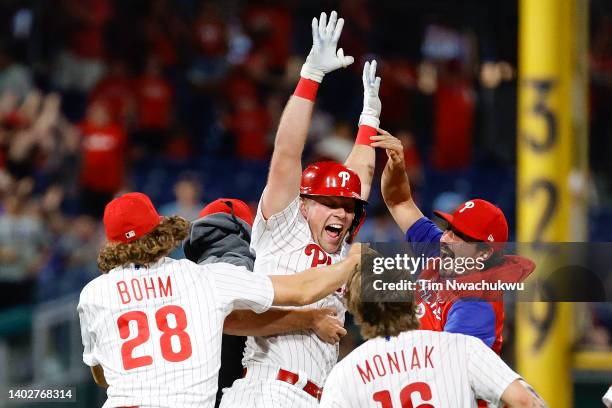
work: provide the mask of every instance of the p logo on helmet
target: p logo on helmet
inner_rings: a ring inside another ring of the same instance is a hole
[[[324,196],[352,198],[364,204],[368,203],[361,198],[361,183],[358,175],[354,171],[340,163],[332,162],[318,162],[308,166],[303,172],[301,180],[300,191],[300,195],[317,196]]]
[[[338,173],[339,176],[342,180],[341,186],[344,187],[345,187],[350,178],[350,174],[346,171],[342,171]]]
[[[355,214],[355,218],[349,232],[349,243],[353,240],[365,218],[365,206],[368,202],[361,198],[361,183],[358,174],[349,168],[342,164],[334,162],[318,162],[308,166],[302,173],[300,189],[300,194],[306,196],[322,196],[354,198],[357,204]]]

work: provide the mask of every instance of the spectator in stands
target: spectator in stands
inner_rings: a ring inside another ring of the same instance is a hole
[[[29,94],[21,105],[17,105],[17,99],[9,94],[5,94],[2,103],[3,116],[2,119],[2,131],[3,159],[4,165],[10,175],[17,180],[28,177],[35,171],[37,154],[39,150],[35,133],[31,131],[32,124],[36,119],[40,108],[42,97],[40,92],[34,91]]]
[[[271,141],[267,139],[272,125],[268,111],[258,103],[255,99],[246,96],[240,98],[237,102],[234,112],[229,116],[227,124],[228,130],[234,134],[236,145],[236,153],[241,159],[252,160],[266,160],[269,155]]]
[[[487,157],[487,161],[501,167],[507,167],[515,164],[516,154],[516,140],[517,130],[516,121],[517,115],[516,106],[517,88],[516,70],[511,64],[505,61],[485,61],[480,68],[480,85],[478,89],[478,131],[477,138],[480,148]]]
[[[178,215],[190,221],[194,221],[199,218],[199,212],[204,206],[201,200],[202,190],[202,186],[198,178],[195,174],[187,173],[183,173],[179,178],[175,184],[173,189],[175,197],[175,201],[171,202],[160,207],[159,211],[161,215]],[[182,246],[178,246],[169,256],[175,259],[181,259],[185,257]]]
[[[254,45],[253,53],[262,57],[265,62],[265,66],[276,75],[284,72],[289,56],[291,42],[292,26],[292,21],[291,16],[284,2],[276,0],[266,0],[262,1],[249,3],[243,14],[243,24]]]
[[[59,184],[55,184],[48,187],[39,200],[41,214],[41,218],[45,225],[53,243],[60,239],[61,235],[65,233],[69,226],[70,222],[62,211],[61,206],[65,198],[65,189]]]
[[[372,13],[366,0],[341,0],[339,14],[344,16],[345,20],[352,23],[346,25],[343,30],[342,40],[344,49],[350,49],[356,61],[362,61],[367,53],[372,51],[371,46],[371,34],[375,26],[373,18],[377,13]],[[386,110],[389,106],[383,101]],[[385,82],[388,78],[384,74]],[[378,75],[383,75],[381,71]],[[363,64],[354,64],[360,66]]]
[[[54,93],[44,96],[38,91],[31,91],[21,105],[4,117],[1,124],[6,128],[5,139],[5,157],[6,167],[13,177],[20,179],[38,174],[38,176],[53,179],[63,178],[66,183],[72,180],[70,175],[73,171],[73,160],[77,147],[77,135],[74,128],[60,113],[60,96]]]
[[[44,245],[47,241],[45,228],[39,219],[29,212],[27,206],[28,194],[14,191],[10,194],[6,195],[2,203],[4,212],[0,216],[0,308],[11,307],[20,304],[29,303],[33,294],[34,278],[42,267],[46,249]]]
[[[406,171],[409,177],[412,191],[418,190],[423,181],[424,178],[421,158],[416,146],[414,135],[409,130],[399,129],[394,133],[399,140],[401,141],[404,148],[404,156]],[[381,160],[377,165],[378,170],[383,171],[387,158],[384,156],[379,156]]]
[[[88,97],[90,101],[97,100],[104,100],[110,108],[112,119],[115,123],[121,124],[127,128],[129,122],[133,119],[134,111],[136,104],[132,81],[129,75],[128,68],[124,60],[116,58],[109,62],[107,74],[98,82]]]
[[[193,221],[198,218],[198,214],[203,206],[201,200],[202,190],[202,186],[197,176],[191,173],[185,173],[180,175],[174,186],[175,201],[164,205],[160,207],[160,214],[165,215],[178,215],[190,221]]]
[[[332,161],[343,162],[347,159],[353,147],[356,132],[348,122],[338,121],[335,126],[332,134],[321,138],[314,147],[315,157],[311,162],[330,160]]]
[[[228,51],[228,31],[226,23],[221,17],[218,5],[210,2],[203,2],[198,17],[194,23],[193,28],[193,36],[195,47],[196,55],[188,74],[189,78],[194,85],[201,86],[212,85],[213,82],[223,78],[226,74],[228,67],[226,56]]]
[[[174,1],[164,0],[155,0],[148,2],[150,5],[150,13],[146,18],[143,27],[144,34],[146,41],[146,47],[160,63],[164,71],[169,71],[176,67],[179,62],[180,54],[185,48],[184,44],[189,44],[189,30],[187,25],[181,17],[179,13],[179,8]]]
[[[437,196],[434,200],[432,206],[433,208],[440,209],[439,211],[452,213],[462,204],[469,198],[466,195],[455,191],[444,191]],[[456,183],[460,185],[463,183]]]
[[[390,217],[388,217],[388,212],[385,206],[380,204],[369,210],[365,221],[358,233],[357,240],[365,242],[401,242],[404,238],[400,230]]]
[[[253,99],[257,98],[257,88],[255,83],[252,78],[249,77],[248,72],[244,66],[237,66],[230,71],[225,79],[225,82],[223,88],[223,94],[224,100],[232,106],[234,106],[238,104],[242,98],[248,98]]]
[[[173,88],[169,81],[163,77],[159,60],[151,55],[147,60],[145,72],[134,81],[137,110],[137,116],[136,131],[133,138],[134,145],[144,148],[146,153],[160,153],[167,143],[172,122]]]
[[[16,61],[13,57],[9,48],[5,45],[0,45],[0,95],[10,94],[15,98],[17,103],[21,103],[32,89],[33,85],[32,73],[30,68]]]
[[[99,275],[96,259],[98,252],[103,240],[103,235],[96,220],[89,216],[83,215],[67,221],[68,227],[64,233],[58,236],[51,249],[47,263],[37,278],[37,295],[39,301],[50,300],[56,297],[79,292],[85,284]]]
[[[199,16],[194,25],[194,35],[197,47],[200,53],[208,58],[220,58],[224,57],[227,51],[228,43],[226,22],[220,17],[219,5],[209,2],[204,2],[201,7]]]
[[[103,75],[105,70],[104,58],[105,54],[104,31],[105,25],[112,16],[113,12],[111,0],[63,0],[61,4],[63,12],[69,17],[68,40],[67,48],[59,54],[54,74],[55,85],[62,90],[73,90],[83,92],[89,91]]]
[[[410,122],[412,115],[412,100],[411,95],[416,86],[416,70],[413,65],[404,59],[396,58],[395,59],[383,60],[380,65],[381,69],[379,75],[385,79],[381,84],[380,91],[381,105],[385,107],[382,118],[385,127],[389,129],[402,128],[412,125]]]
[[[126,136],[124,130],[117,124],[112,121],[110,110],[106,102],[100,100],[92,102],[88,108],[85,120],[79,125],[82,140],[81,145],[82,162],[80,174],[81,196],[81,205],[83,213],[99,218],[102,216],[105,205],[110,201],[115,193],[123,186],[126,167]]]
[[[602,178],[600,182],[608,193],[612,192],[612,162],[610,158],[612,151],[612,106],[610,102],[612,98],[612,16],[607,15],[600,18],[598,22],[593,21],[594,30],[591,41],[590,58],[589,64],[590,84],[589,94],[590,100],[589,162],[592,170]]]
[[[444,65],[440,75],[434,102],[434,115],[435,119],[434,132],[434,141],[432,163],[437,170],[453,170],[464,169],[470,165],[472,156],[473,130],[475,107],[475,96],[470,81],[466,76],[459,60],[452,60]]]

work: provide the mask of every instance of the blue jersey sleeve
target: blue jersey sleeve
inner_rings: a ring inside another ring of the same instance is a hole
[[[444,327],[444,331],[454,333],[458,333],[472,336],[481,339],[488,347],[492,347],[495,341],[496,324],[494,311],[492,306],[489,302],[481,301],[475,301],[459,300],[453,304],[447,316],[447,320]]]
[[[411,248],[416,256],[420,256],[422,254],[427,257],[434,257],[439,255],[439,246],[438,244],[442,235],[442,231],[429,219],[427,217],[423,217],[418,220],[407,230],[405,238],[408,243],[410,243]]]

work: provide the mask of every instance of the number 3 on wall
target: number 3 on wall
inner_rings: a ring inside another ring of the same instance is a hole
[[[189,335],[185,330],[187,326],[187,321],[184,309],[178,306],[172,305],[161,307],[155,314],[155,319],[158,330],[162,332],[160,339],[160,345],[163,358],[170,362],[177,362],[184,361],[192,355],[192,347]],[[148,355],[137,357],[132,357],[133,349],[148,341],[150,337],[149,323],[147,315],[141,311],[131,311],[120,316],[117,321],[120,337],[124,340],[130,336],[129,322],[134,320],[137,324],[137,336],[130,340],[125,341],[121,348],[121,352],[124,370],[128,370],[153,364],[153,358]],[[179,350],[175,352],[172,348],[171,340],[173,336],[177,336],[179,340]],[[176,321],[176,327],[169,327],[168,318],[169,313],[173,315]]]
[[[413,406],[412,397],[412,393],[418,393],[423,401],[430,401],[432,398],[432,394],[430,386],[426,383],[422,382],[417,382],[406,385],[400,392],[401,408],[436,408],[430,404],[421,404],[417,406]],[[393,408],[390,390],[383,390],[377,392],[372,395],[373,400],[380,403],[382,408]]]

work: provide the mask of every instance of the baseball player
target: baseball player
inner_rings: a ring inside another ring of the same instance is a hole
[[[423,254],[428,257],[437,257],[454,259],[463,258],[482,259],[483,269],[466,268],[459,279],[468,282],[476,278],[495,281],[498,277],[504,281],[519,282],[525,279],[535,268],[534,262],[519,256],[503,256],[502,248],[508,237],[508,226],[504,215],[501,210],[485,200],[473,199],[461,204],[453,214],[433,212],[448,223],[447,229],[442,231],[420,211],[412,199],[408,177],[405,170],[403,147],[400,141],[387,132],[382,131],[382,135],[371,137],[376,141],[373,146],[387,149],[388,161],[382,175],[381,188],[384,200],[392,216],[405,234],[406,239],[412,246],[416,254]],[[460,333],[477,337],[499,354],[502,346],[502,335],[504,315],[503,298],[500,293],[492,292],[481,293],[483,301],[475,301],[474,293],[469,293],[471,299],[463,299],[461,294],[448,296],[430,291],[421,291],[418,312],[422,329]],[[420,279],[440,280],[448,276],[458,276],[456,271],[432,268],[421,271]]]
[[[519,375],[511,369],[489,348],[478,339],[467,335],[421,330],[416,330],[419,325],[411,292],[405,292],[397,302],[361,302],[362,279],[366,286],[371,286],[376,275],[365,270],[351,275],[347,284],[346,298],[349,311],[354,315],[363,337],[368,340],[354,350],[333,368],[326,381],[320,406],[327,408],[370,407],[374,408],[415,407],[441,408],[476,407],[476,398],[481,398],[494,404],[502,402],[508,407],[544,407],[544,402],[532,395],[521,383]]]
[[[376,62],[366,63],[363,71],[364,101],[356,143],[345,164],[330,162],[314,163],[301,172],[301,157],[307,135],[317,89],[325,74],[353,63],[353,58],[345,55],[337,46],[344,22],[332,11],[328,21],[325,13],[312,21],[313,46],[301,70],[301,78],[293,95],[287,103],[278,127],[267,183],[262,195],[254,222],[251,246],[256,252],[254,273],[292,275],[304,268],[331,265],[341,260],[347,252],[347,244],[355,235],[364,216],[364,206],[369,193],[374,167],[375,153],[369,138],[377,132],[381,107],[378,91],[381,79],[375,76]],[[246,374],[224,393],[220,407],[308,407],[317,405],[325,378],[338,359],[338,346],[325,343],[309,330],[280,336],[248,337],[243,360]],[[317,308],[335,307],[342,322],[345,310],[339,292],[309,306]]]
[[[90,366],[96,383],[108,387],[105,407],[139,406],[144,407],[183,407],[190,406],[213,407],[220,361],[221,337],[225,318],[233,309],[249,309],[259,313],[266,311],[271,305],[306,305],[325,297],[345,282],[351,269],[359,263],[358,244],[344,261],[318,269],[312,268],[292,276],[266,276],[250,273],[243,267],[223,262],[199,265],[187,260],[174,260],[166,256],[189,234],[189,222],[178,216],[161,217],[147,196],[141,193],[128,193],[111,201],[105,208],[104,221],[107,243],[99,253],[98,264],[103,274],[86,285],[81,293],[78,307],[84,351],[82,360]]]
[[[312,308],[289,310],[277,308],[272,308],[265,312],[258,314],[249,310],[234,310],[225,319],[222,342],[221,357],[221,366],[219,374],[219,386],[216,404],[220,403],[223,388],[228,387],[237,379],[241,377],[243,369],[241,361],[247,335],[268,336],[303,330],[311,330],[322,340],[335,345],[346,332],[342,323],[335,316],[335,310],[331,308],[318,309]],[[248,205],[240,200],[231,198],[220,198],[210,203],[200,211],[198,219],[192,223],[190,234],[184,244],[185,258],[200,264],[206,264],[223,262],[245,267],[249,272],[253,270],[255,256],[250,247],[251,230],[254,217]]]

